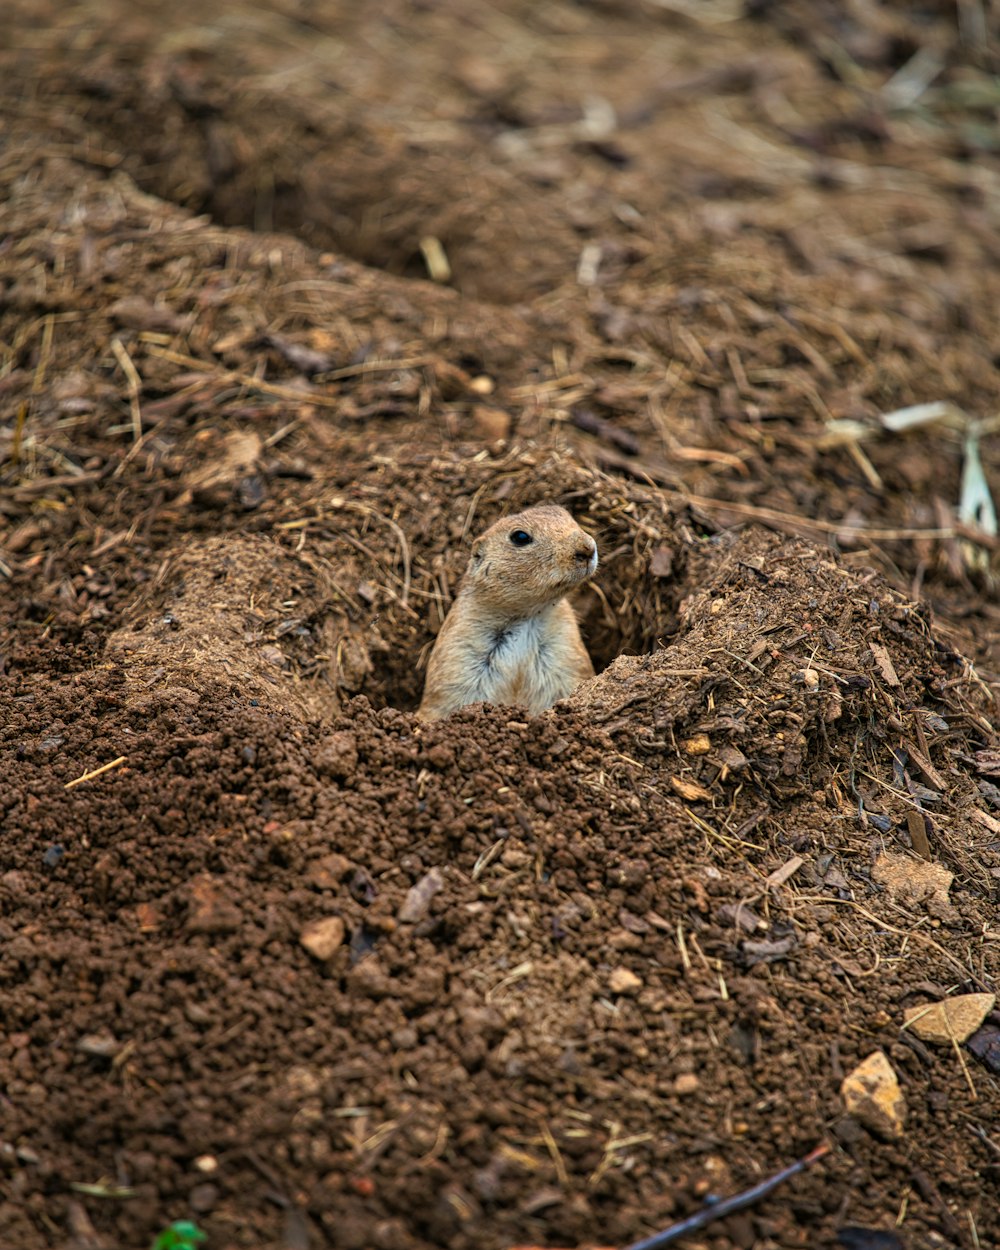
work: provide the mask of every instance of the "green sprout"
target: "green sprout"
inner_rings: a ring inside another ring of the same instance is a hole
[[[176,1221],[158,1235],[153,1244],[152,1250],[197,1250],[198,1243],[206,1241],[208,1236],[191,1221]]]

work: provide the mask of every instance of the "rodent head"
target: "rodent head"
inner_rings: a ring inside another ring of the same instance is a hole
[[[598,562],[597,545],[562,506],[542,505],[502,519],[488,529],[474,541],[465,583],[474,588],[477,601],[503,616],[513,619],[529,616],[556,602],[596,570]]]

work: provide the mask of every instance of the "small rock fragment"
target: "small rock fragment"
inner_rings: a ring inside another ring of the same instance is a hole
[[[121,1050],[121,1043],[110,1033],[96,1034],[86,1035],[80,1038],[77,1043],[77,1049],[88,1056],[111,1060]]]
[[[892,687],[898,687],[900,683],[887,649],[880,644],[870,643],[869,645],[874,661],[886,683]]]
[[[843,1079],[841,1091],[848,1113],[872,1131],[885,1137],[896,1138],[902,1135],[906,1112],[905,1101],[894,1070],[883,1052],[877,1049]]]
[[[642,987],[643,982],[639,977],[628,969],[623,967],[618,967],[612,971],[609,977],[609,987],[613,993],[620,995],[629,995],[637,993]]]
[[[943,1045],[965,1041],[978,1030],[996,1003],[996,995],[989,993],[975,993],[951,997],[942,1001],[908,1008],[904,1014],[904,1026],[922,1040]]]
[[[302,929],[299,939],[302,946],[315,958],[321,961],[328,961],[343,943],[345,935],[344,921],[338,916],[330,916],[311,922]]]
[[[336,367],[336,361],[331,355],[272,332],[261,335],[261,345],[273,348],[298,371],[308,377],[329,371]],[[219,350],[218,343],[215,350]]]
[[[523,868],[532,862],[533,857],[529,852],[517,845],[508,845],[500,855],[500,861],[505,867],[515,870]]]
[[[218,1168],[218,1161],[216,1157],[209,1154],[198,1156],[194,1161],[194,1166],[200,1172],[206,1175],[210,1175],[216,1172]]]
[[[236,486],[236,494],[240,504],[244,511],[251,511],[261,506],[267,497],[267,487],[265,478],[259,474],[250,474],[239,480]]]
[[[217,1204],[219,1197],[219,1191],[216,1185],[205,1183],[193,1187],[188,1196],[188,1200],[192,1209],[199,1214],[203,1214],[211,1210]]]
[[[644,884],[649,874],[649,865],[647,861],[640,859],[622,861],[608,869],[606,880],[611,887],[623,887],[628,890],[636,890]]]
[[[657,578],[665,578],[670,577],[673,571],[674,557],[674,551],[668,546],[659,546],[652,551],[649,566],[650,575]]]
[[[716,914],[719,921],[725,924],[740,928],[747,933],[751,933],[767,928],[766,924],[754,910],[748,904],[741,902],[736,904],[730,903],[724,904],[719,907]]]
[[[183,326],[183,319],[167,307],[154,304],[139,295],[122,297],[112,305],[108,311],[110,316],[117,324],[130,329],[149,332],[151,331],[175,333]]]
[[[487,442],[504,441],[509,438],[512,427],[512,416],[502,409],[483,405],[475,405],[472,411],[472,420],[478,434]]]
[[[775,963],[785,958],[797,947],[797,938],[793,933],[783,937],[774,939],[747,940],[742,943],[740,949],[750,967],[762,963]]]
[[[735,747],[729,746],[723,746],[717,753],[717,760],[724,768],[723,779],[725,781],[726,769],[730,772],[738,772],[745,768],[748,762],[747,757]]]
[[[140,932],[154,932],[160,927],[162,920],[161,914],[153,904],[146,902],[141,902],[136,905],[135,916],[138,923]]]
[[[885,887],[893,899],[907,906],[924,906],[941,917],[950,911],[949,893],[954,874],[938,863],[916,860],[909,856],[888,852],[878,855],[871,874],[877,883]]]
[[[674,1082],[674,1089],[677,1094],[682,1095],[688,1095],[695,1092],[699,1088],[700,1082],[698,1076],[692,1073],[683,1073],[678,1075]]]
[[[439,869],[434,867],[410,888],[398,912],[398,919],[402,924],[415,924],[426,916],[433,898],[444,886],[444,879]]]
[[[200,877],[190,884],[190,908],[185,928],[191,933],[220,934],[236,931],[241,924],[241,914],[239,908],[225,897],[220,889],[210,877]]]
[[[26,874],[17,870],[12,869],[0,875],[0,886],[10,891],[13,896],[17,897],[26,894],[29,890],[29,881]]]
[[[700,755],[707,754],[711,749],[711,741],[709,737],[706,733],[698,733],[687,739],[682,742],[682,748],[687,755]]]
[[[338,885],[352,870],[353,866],[347,858],[341,854],[333,852],[310,862],[306,870],[306,876],[310,883],[318,888],[331,889]]]
[[[361,959],[351,971],[348,978],[348,989],[352,992],[377,1001],[387,997],[394,991],[394,983],[386,973],[377,956],[372,954],[368,957]]]

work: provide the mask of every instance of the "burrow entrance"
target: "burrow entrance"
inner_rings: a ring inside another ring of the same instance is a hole
[[[154,587],[128,611],[129,622],[113,634],[108,648],[146,683],[167,666],[176,679],[191,684],[228,675],[245,693],[301,708],[305,713],[327,720],[353,695],[365,695],[374,706],[414,710],[420,701],[427,653],[452,600],[474,536],[499,516],[542,502],[563,503],[598,541],[602,564],[595,579],[575,599],[585,639],[598,672],[619,655],[651,653],[671,633],[689,551],[696,539],[689,517],[675,513],[655,491],[590,470],[557,455],[522,454],[498,465],[410,454],[391,464],[346,467],[297,503],[295,521],[277,520],[269,536],[228,533],[185,545],[168,556]]]

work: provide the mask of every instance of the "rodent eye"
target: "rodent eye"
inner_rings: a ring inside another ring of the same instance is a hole
[[[509,535],[510,541],[514,546],[523,547],[529,545],[534,541],[532,535],[521,529],[517,529]]]

